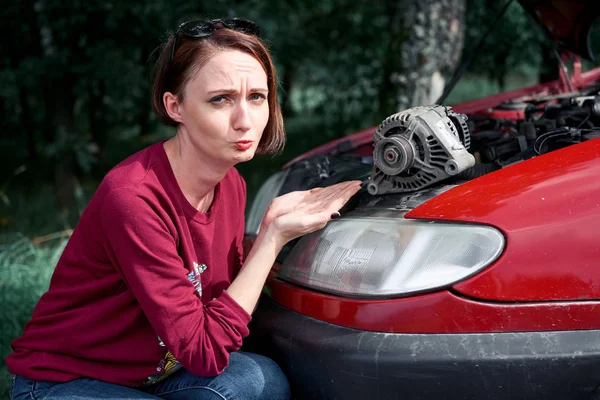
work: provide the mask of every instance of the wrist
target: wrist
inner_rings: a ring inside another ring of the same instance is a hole
[[[261,222],[260,229],[260,231],[266,231],[272,224],[273,226],[272,222],[274,221],[273,215],[272,217],[270,208],[268,208]]]
[[[265,226],[261,226],[261,228],[257,240],[263,242],[268,245],[271,245],[277,253],[280,251],[287,242],[275,226],[276,225],[271,223]]]

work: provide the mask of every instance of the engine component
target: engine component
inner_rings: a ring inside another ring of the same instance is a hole
[[[448,106],[425,106],[412,108],[390,116],[381,123],[374,135],[373,169],[367,189],[370,194],[400,193],[418,190],[466,170],[475,164],[475,158],[467,150],[470,143],[470,135],[466,120],[466,115],[454,113]]]
[[[506,166],[574,144],[600,136],[600,96],[596,89],[584,94],[547,96],[534,98],[525,102],[514,102],[502,103],[495,108],[486,110],[487,118],[480,115],[472,116],[470,121],[471,141],[471,150],[482,163]],[[505,114],[511,110],[518,112],[513,115]]]
[[[495,107],[487,110],[488,116],[492,118],[501,119],[513,119],[511,120],[521,119],[519,120],[525,119],[525,116],[528,109],[534,108],[530,103],[515,101],[506,101],[499,104]]]

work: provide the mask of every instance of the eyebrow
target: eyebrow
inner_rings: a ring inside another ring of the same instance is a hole
[[[208,92],[208,94],[226,94],[237,93],[237,90],[232,88],[233,89],[219,89],[213,90]],[[252,88],[251,87],[250,92],[257,92],[268,93],[268,89],[264,88]]]

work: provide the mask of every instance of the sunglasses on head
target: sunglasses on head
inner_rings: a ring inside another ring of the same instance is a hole
[[[219,29],[225,28],[233,30],[258,37],[261,31],[255,22],[249,20],[237,18],[232,18],[230,19],[198,20],[194,20],[182,23],[176,30],[171,51],[170,61],[172,61],[174,56],[175,50],[177,46],[176,40],[180,35],[191,38],[201,38],[209,36],[214,32]]]

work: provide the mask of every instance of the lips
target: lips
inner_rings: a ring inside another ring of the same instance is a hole
[[[240,150],[244,151],[249,149],[252,147],[253,141],[251,140],[241,140],[236,142],[235,143],[236,147]]]

